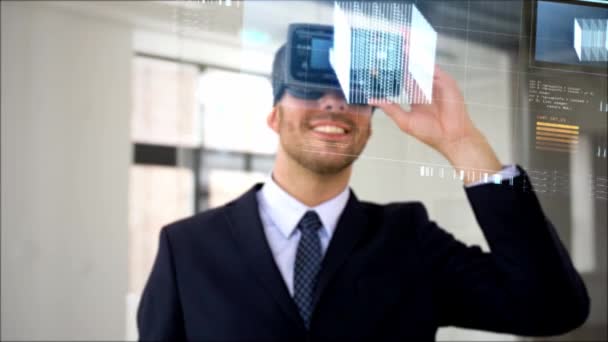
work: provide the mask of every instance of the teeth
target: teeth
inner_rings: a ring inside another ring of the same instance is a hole
[[[315,131],[326,133],[331,133],[344,134],[345,132],[345,130],[343,128],[335,126],[327,125],[323,125],[325,126],[318,126],[312,129]]]

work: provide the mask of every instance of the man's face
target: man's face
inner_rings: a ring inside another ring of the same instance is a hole
[[[348,105],[341,94],[337,92],[327,92],[317,100],[300,99],[286,92],[269,118],[269,124],[279,135],[281,145],[289,157],[307,169],[318,174],[335,174],[350,166],[363,150],[371,134],[371,119],[372,107],[363,105]]]

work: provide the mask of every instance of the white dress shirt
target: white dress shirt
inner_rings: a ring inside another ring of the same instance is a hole
[[[277,184],[270,174],[261,189],[257,192],[258,208],[265,235],[275,261],[291,295],[293,296],[293,276],[296,253],[301,234],[296,226],[307,210],[314,210],[319,216],[323,228],[318,230],[323,256],[326,251],[340,216],[348,201],[350,194],[349,187],[347,187],[335,197],[314,207],[310,208],[290,195]],[[500,172],[485,181],[479,181],[466,187],[471,187],[495,181],[497,174],[502,180],[517,176],[519,172],[515,166],[511,165],[503,168]]]
[[[307,210],[314,210],[319,216],[322,226],[318,233],[320,238],[322,253],[324,254],[335,229],[339,218],[349,198],[350,193],[348,186],[339,194],[333,198],[314,207],[310,208],[293,197],[280,187],[270,176],[258,192],[257,197],[259,205],[259,211],[265,234],[275,261],[291,295],[293,296],[293,276],[296,253],[301,234],[296,227]]]

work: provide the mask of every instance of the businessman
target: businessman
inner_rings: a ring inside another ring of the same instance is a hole
[[[432,105],[413,105],[408,112],[391,102],[372,101],[367,105],[349,105],[339,90],[313,94],[281,84],[279,76],[284,68],[284,48],[276,54],[273,68],[275,104],[267,118],[268,126],[278,134],[280,142],[273,170],[264,184],[257,184],[235,201],[163,227],[157,256],[141,299],[137,317],[141,340],[269,340],[292,341],[337,339],[342,340],[376,340],[433,341],[438,327],[453,326],[532,336],[560,335],[579,326],[587,319],[590,305],[587,290],[550,222],[544,215],[523,168],[502,165],[482,133],[473,125],[456,82],[438,67],[435,72]],[[464,178],[464,189],[492,252],[464,245],[429,219],[422,203],[415,202],[380,205],[359,200],[348,186],[353,164],[371,135],[372,104],[387,114],[401,130],[437,150],[458,170],[475,170],[509,179],[513,182],[486,183]]]

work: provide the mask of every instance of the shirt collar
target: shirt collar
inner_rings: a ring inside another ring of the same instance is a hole
[[[350,195],[349,188],[345,187],[343,191],[333,198],[311,208],[302,203],[289,194],[276,183],[271,174],[266,181],[260,191],[260,197],[268,215],[272,221],[279,229],[285,238],[289,238],[294,232],[298,223],[307,210],[314,210],[319,216],[323,226],[323,230],[329,238],[333,235],[339,218],[346,205]]]

